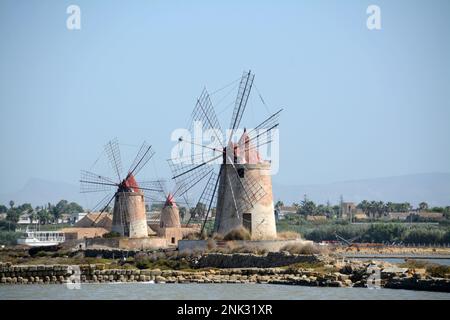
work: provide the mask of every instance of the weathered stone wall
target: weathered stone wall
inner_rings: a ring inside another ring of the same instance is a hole
[[[138,250],[131,250],[111,249],[107,249],[103,248],[105,249],[88,249],[84,250],[84,256],[86,257],[93,258],[114,259],[119,259],[125,257],[134,257],[137,253],[142,251]]]
[[[139,249],[152,249],[167,248],[169,244],[168,243],[167,239],[163,238],[153,237],[136,239],[128,238],[96,238],[86,239],[86,246],[92,248],[100,248],[104,247],[126,249],[130,250]]]
[[[184,234],[182,228],[180,227],[164,227],[159,229],[159,231],[158,235],[166,239],[168,244],[175,246],[179,243],[177,242],[182,239]]]
[[[331,271],[323,271],[319,272],[312,269],[296,268],[248,268],[218,269],[203,269],[196,271],[163,270],[157,269],[148,270],[128,269],[106,269],[104,264],[79,265],[80,274],[78,278],[81,283],[134,282],[152,281],[159,283],[257,283],[330,287],[368,287],[368,278],[372,273],[367,268],[370,264],[352,265],[346,265],[337,272]],[[0,284],[59,284],[74,282],[74,269],[67,265],[13,265],[9,263],[0,263]],[[424,290],[431,291],[450,292],[450,279],[434,278],[416,274],[408,274],[400,270],[390,270],[386,274],[382,272],[380,286],[395,289]]]
[[[247,268],[251,267],[266,268],[286,266],[298,263],[316,263],[320,260],[314,255],[289,255],[282,253],[269,252],[266,256],[244,253],[225,254],[219,253],[211,253],[202,255],[196,264],[196,267],[201,268],[207,267],[222,268]]]
[[[306,269],[256,268],[249,268],[214,270],[185,271],[156,269],[150,270],[126,269],[105,269],[105,265],[80,265],[79,283],[88,283],[127,282],[147,282],[152,281],[158,283],[260,283],[323,286],[348,286],[352,282],[346,281],[348,276],[336,274],[329,274],[325,275]],[[0,264],[0,284],[61,284],[73,282],[73,272],[68,265],[30,266],[16,266],[8,264]]]
[[[119,238],[87,238],[85,242],[86,242],[86,247],[97,247],[95,246],[101,247],[105,247],[118,248],[119,246]]]
[[[150,238],[133,239],[129,238],[121,238],[119,243],[119,247],[125,249],[153,249],[166,248],[168,247],[168,243],[167,239],[163,238],[152,237]]]

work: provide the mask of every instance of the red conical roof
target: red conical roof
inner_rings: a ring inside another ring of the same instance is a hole
[[[175,203],[173,195],[170,193],[169,193],[166,199],[165,206],[169,206],[176,207],[176,203]]]
[[[237,163],[242,164],[248,163],[253,164],[261,163],[262,160],[258,151],[250,139],[246,130],[244,132],[239,140],[236,144],[230,142],[229,150],[234,150],[234,154],[237,158]]]
[[[125,180],[124,179],[124,183],[125,187],[132,189],[132,191],[137,192],[141,191],[140,190],[138,185],[137,182],[132,174],[129,174]]]

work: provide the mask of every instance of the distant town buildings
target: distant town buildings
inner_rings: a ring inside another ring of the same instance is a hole
[[[286,215],[291,214],[296,214],[297,212],[297,207],[293,206],[282,206],[276,209],[278,210],[277,214],[278,216],[278,220],[284,219]]]

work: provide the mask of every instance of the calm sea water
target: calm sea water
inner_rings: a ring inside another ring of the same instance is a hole
[[[115,299],[144,300],[172,299],[179,300],[187,299],[226,300],[242,299],[247,300],[249,296],[256,300],[273,299],[307,300],[311,299],[318,300],[336,299],[341,300],[371,300],[376,299],[389,300],[429,299],[450,300],[450,293],[441,293],[401,290],[383,289],[349,288],[328,288],[255,284],[165,284],[143,283],[114,283],[110,284],[82,284],[79,290],[69,289],[64,285],[6,285],[0,286],[0,299],[55,299],[59,300],[72,299],[82,300],[86,299],[93,300],[102,299],[111,300]]]

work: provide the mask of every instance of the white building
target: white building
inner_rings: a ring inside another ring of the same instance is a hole
[[[88,213],[86,212],[82,212],[78,213],[72,213],[70,216],[70,223],[73,224],[77,223],[79,221],[85,217]]]

